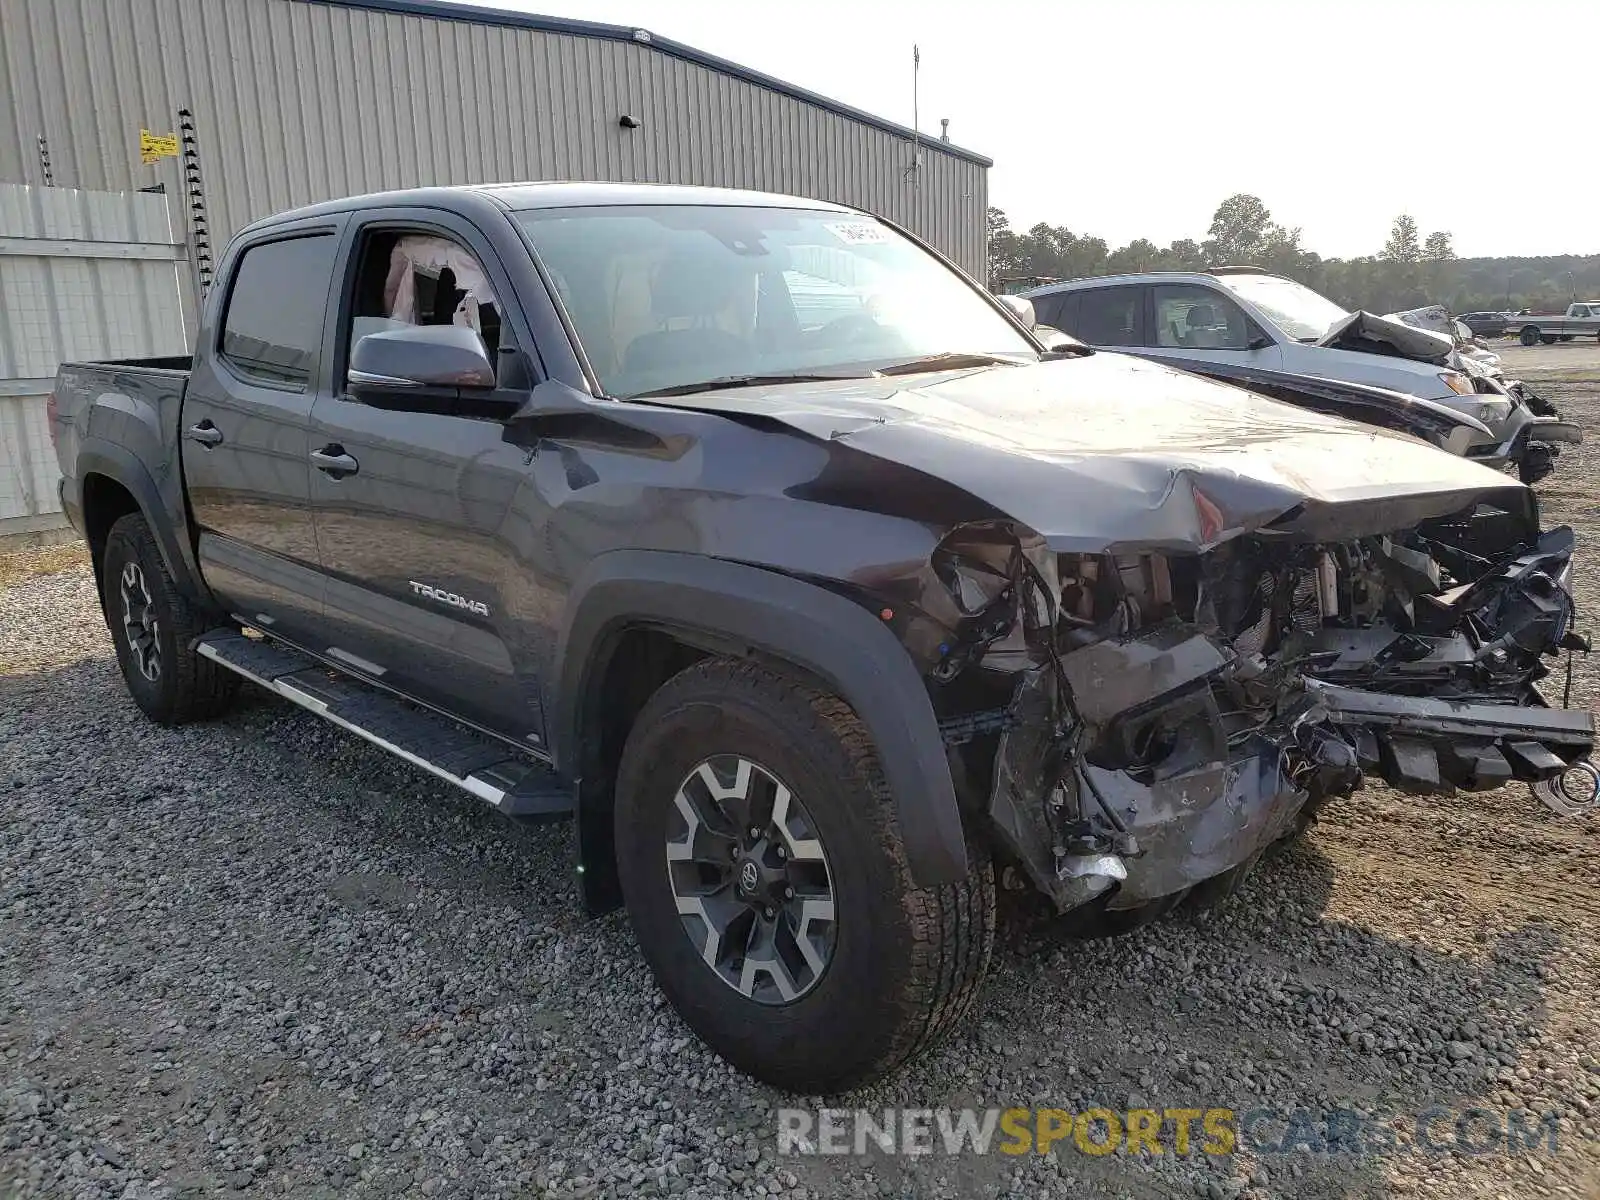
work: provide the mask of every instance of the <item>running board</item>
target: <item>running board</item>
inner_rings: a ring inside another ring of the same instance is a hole
[[[247,637],[232,628],[205,633],[196,643],[196,651],[234,672],[485,801],[509,816],[527,819],[551,819],[571,816],[575,808],[573,791],[549,769],[516,754],[510,748],[438,714],[339,673],[301,653],[266,640]]]

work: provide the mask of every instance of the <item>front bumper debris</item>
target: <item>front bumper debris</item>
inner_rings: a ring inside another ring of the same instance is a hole
[[[1552,473],[1561,446],[1581,444],[1583,439],[1582,427],[1553,415],[1530,415],[1498,445],[1485,444],[1468,450],[1468,457],[1487,466],[1498,469],[1509,465],[1517,467],[1523,483],[1535,483]]]
[[[1368,776],[1415,795],[1481,791],[1519,780],[1534,785],[1552,808],[1580,811],[1595,803],[1596,773],[1586,766],[1596,739],[1592,713],[1548,707],[1534,687],[1540,656],[1588,649],[1571,628],[1572,600],[1566,585],[1574,539],[1565,528],[1552,530],[1469,585],[1416,597],[1411,629],[1383,625],[1303,630],[1284,643],[1271,662],[1194,623],[1170,619],[1135,635],[1089,643],[1021,673],[1000,734],[988,809],[996,835],[1038,888],[1064,912],[1098,898],[1110,909],[1136,908],[1178,894],[1248,863],[1298,826],[1328,797],[1350,793]],[[1390,545],[1394,571],[1422,571],[1425,557]]]
[[[1307,689],[1321,702],[1332,725],[1348,731],[1363,771],[1378,775],[1401,789],[1424,794],[1492,789],[1514,780],[1535,783],[1557,778],[1594,748],[1594,717],[1589,711],[1475,703],[1374,693],[1308,680]]]
[[[1170,628],[1126,643],[1090,647],[1062,660],[1068,678],[1100,684],[1089,690],[1083,718],[1102,723],[1091,754],[1077,762],[1049,726],[1055,677],[1046,669],[1031,670],[1020,684],[998,752],[990,810],[994,828],[1040,889],[1064,912],[1116,887],[1109,908],[1132,907],[1185,890],[1251,860],[1292,830],[1314,799],[1351,790],[1365,774],[1417,795],[1483,790],[1516,780],[1538,785],[1556,781],[1593,751],[1595,720],[1587,711],[1385,694],[1306,679],[1265,726],[1231,736],[1222,717],[1231,682],[1254,667],[1198,631]],[[1159,765],[1129,770],[1114,764],[1151,737],[1153,728],[1172,735],[1173,746]],[[1099,673],[1122,655],[1126,669]]]

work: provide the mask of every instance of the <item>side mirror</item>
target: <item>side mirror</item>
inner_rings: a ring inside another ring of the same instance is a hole
[[[1033,330],[1038,322],[1033,306],[1030,301],[1023,297],[1014,295],[1002,295],[996,298],[1004,306],[1019,320],[1026,329]]]
[[[1248,341],[1245,348],[1249,351],[1269,349],[1275,344],[1265,333],[1256,332]]]
[[[351,352],[347,383],[354,390],[362,387],[392,389],[421,388],[464,388],[493,389],[497,383],[495,366],[480,333],[466,326],[445,325],[441,326],[410,326],[368,334],[357,342]]]
[[[1060,330],[1048,325],[1036,324],[1033,329],[1034,336],[1044,345],[1047,350],[1054,351],[1073,349],[1082,346],[1083,344]]]

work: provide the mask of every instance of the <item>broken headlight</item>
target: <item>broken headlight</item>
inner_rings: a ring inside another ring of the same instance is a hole
[[[939,660],[933,671],[936,678],[951,679],[967,665],[983,658],[990,667],[1013,671],[1028,666],[1029,658],[1020,605],[1029,604],[1031,623],[1035,628],[1048,625],[1051,597],[1059,588],[1053,557],[1037,534],[1023,533],[1005,522],[964,525],[952,531],[936,546],[929,563],[948,605],[939,606],[952,635],[938,646]]]

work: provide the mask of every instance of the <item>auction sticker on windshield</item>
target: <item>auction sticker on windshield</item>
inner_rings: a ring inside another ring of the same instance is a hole
[[[830,222],[826,227],[843,242],[853,245],[885,244],[889,240],[886,230],[880,225],[873,221]]]

